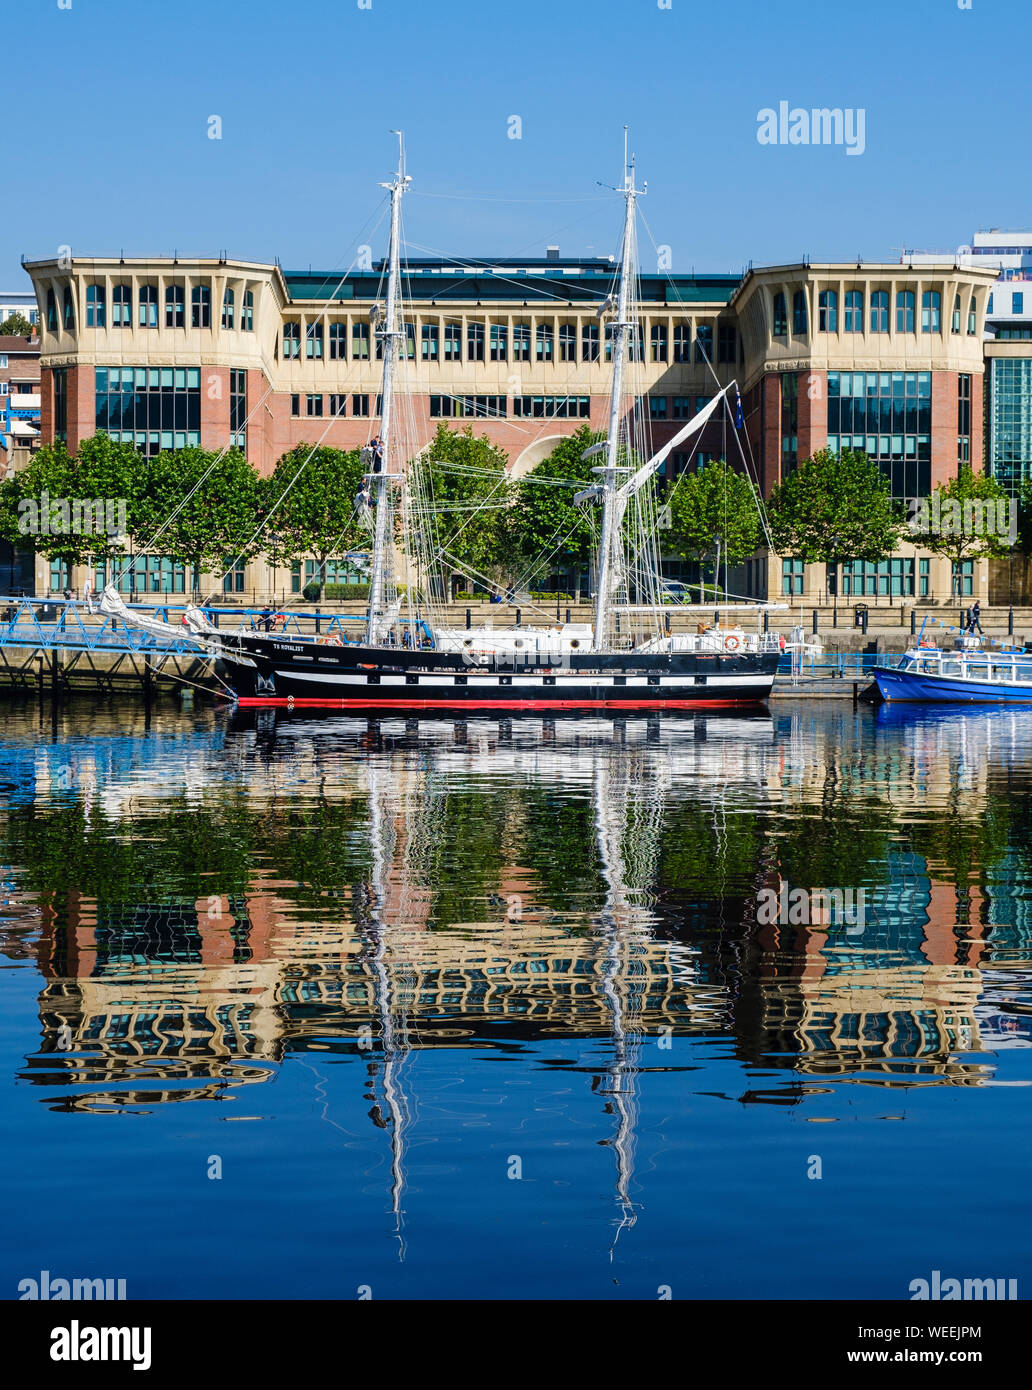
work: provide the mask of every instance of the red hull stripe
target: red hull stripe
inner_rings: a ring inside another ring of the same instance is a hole
[[[473,709],[483,710],[500,709],[540,710],[573,709],[649,709],[686,708],[701,709],[765,703],[766,696],[743,697],[730,699],[575,700],[487,700],[439,701],[391,699],[371,699],[367,696],[363,699],[292,697],[239,697],[236,704],[241,707],[264,708],[316,708],[353,709],[385,708],[459,711]]]

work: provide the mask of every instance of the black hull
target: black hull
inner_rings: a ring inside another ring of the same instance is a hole
[[[224,673],[241,707],[274,707],[435,710],[460,709],[533,710],[749,707],[763,704],[770,693],[778,662],[778,653],[724,655],[617,652],[573,654],[562,665],[509,663],[493,659],[482,665],[470,665],[456,653],[349,646],[325,646],[283,638],[242,636],[223,646]]]

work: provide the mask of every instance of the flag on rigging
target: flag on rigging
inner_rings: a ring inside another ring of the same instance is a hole
[[[738,389],[736,386],[736,399],[735,426],[740,429],[744,427],[744,417],[742,403]]]

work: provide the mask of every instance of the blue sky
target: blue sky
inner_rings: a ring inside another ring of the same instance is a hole
[[[248,0],[70,0],[20,5],[16,27],[29,101],[9,108],[7,213],[0,221],[0,288],[26,286],[18,258],[51,256],[65,243],[77,254],[229,254],[280,261],[287,269],[343,269],[369,233],[395,153],[391,127],[405,129],[413,195],[406,200],[406,233],[411,253],[524,255],[558,242],[565,254],[609,254],[618,239],[620,210],[597,182],[619,180],[624,122],[650,192],[643,203],[642,268],[654,261],[648,236],[670,247],[674,271],[727,271],[802,257],[896,259],[901,245],[938,249],[966,242],[977,227],[1032,227],[1026,152],[1032,96],[1021,70],[1032,33],[1031,0],[906,0],[740,0],[735,4],[642,0],[405,0]],[[855,157],[842,146],[764,146],[757,142],[757,112],[784,99],[793,107],[864,108],[867,148]],[[211,115],[222,118],[222,139],[207,138]],[[507,138],[512,115],[522,120],[522,139]],[[376,255],[383,249],[383,224],[372,238]]]

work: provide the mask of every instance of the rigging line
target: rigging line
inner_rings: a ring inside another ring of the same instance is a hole
[[[413,191],[416,195],[439,199],[526,204],[543,203],[562,203],[607,202],[611,201],[608,195],[596,195],[572,197],[558,196],[560,195],[535,198],[506,198],[480,194],[440,193],[423,189]]]

